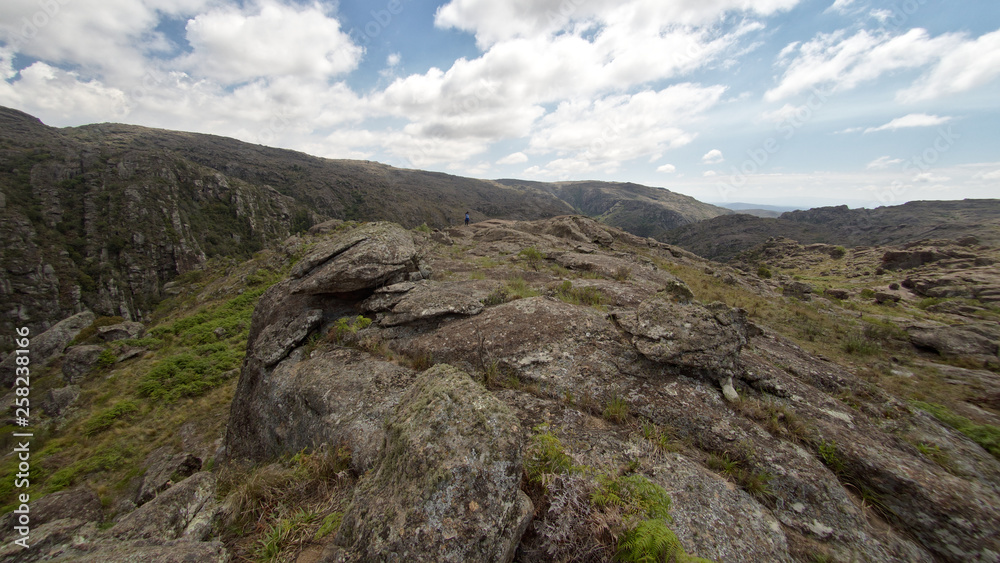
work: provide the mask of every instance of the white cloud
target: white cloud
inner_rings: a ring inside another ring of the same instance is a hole
[[[724,161],[723,155],[721,151],[717,149],[713,149],[708,152],[702,157],[702,163],[707,164],[715,164],[720,163]]]
[[[889,10],[885,9],[874,9],[870,11],[870,16],[878,21],[882,24],[884,24],[893,16],[893,12]]]
[[[939,62],[932,70],[920,79],[910,88],[899,93],[898,99],[908,102],[938,98],[948,95],[966,91],[985,84],[1000,76],[1000,30],[984,35],[975,40],[963,42],[953,48],[943,52]]]
[[[988,180],[1000,180],[1000,169],[998,169],[993,171],[977,173],[973,178],[977,179]]]
[[[833,4],[825,10],[828,12],[834,11],[843,14],[847,14],[851,12],[850,8],[851,8],[855,0],[835,0]]]
[[[126,95],[123,91],[96,80],[84,81],[77,73],[64,71],[41,62],[37,62],[17,73],[20,79],[13,83],[0,79],[0,105],[17,107],[34,115],[45,115],[49,125],[65,125],[76,124],[78,120],[97,121],[107,120],[109,116],[120,117],[124,111]]]
[[[387,55],[386,65],[389,67],[394,67],[398,65],[401,61],[401,54],[397,52]]]
[[[870,170],[877,169],[884,169],[902,163],[903,159],[898,158],[894,159],[888,156],[881,156],[868,164],[865,168]]]
[[[657,28],[708,25],[718,22],[728,11],[763,16],[790,9],[798,4],[799,0],[717,0],[693,1],[632,0],[624,2],[617,0],[513,0],[502,2],[491,0],[452,0],[439,8],[435,16],[435,25],[444,28],[454,28],[474,33],[479,46],[484,49],[499,42],[518,37],[535,37],[548,35],[572,27],[575,22],[583,26],[601,25],[634,29],[652,27]]]
[[[528,144],[533,151],[541,154],[555,152],[561,158],[549,163],[546,168],[551,171],[556,167],[579,173],[591,170],[604,170],[615,169],[623,162],[664,152],[690,143],[695,135],[681,127],[698,120],[703,112],[716,104],[725,90],[722,86],[704,87],[692,84],[679,84],[657,91],[648,90],[632,95],[609,96],[592,101],[576,100],[562,103],[552,112],[541,119]]]
[[[826,86],[833,91],[849,90],[864,82],[872,80],[888,72],[928,65],[962,44],[961,35],[947,34],[932,38],[925,30],[917,28],[898,36],[892,36],[884,32],[871,32],[862,30],[845,39],[843,30],[828,34],[820,34],[812,40],[798,47],[798,56],[788,64],[780,83],[765,94],[766,101],[777,101],[814,88]]]
[[[181,67],[196,75],[216,79],[228,84],[237,83],[260,77],[291,76],[326,78],[355,69],[364,50],[341,31],[339,21],[325,14],[318,5],[299,8],[280,4],[272,0],[261,0],[244,11],[231,6],[216,8],[187,21],[187,38],[194,51],[179,61]]]
[[[528,161],[528,157],[522,152],[515,152],[504,157],[498,160],[497,163],[499,165],[520,164]]]
[[[923,173],[916,174],[912,181],[923,183],[938,183],[948,181],[952,178],[945,176],[938,176],[931,172],[923,172]]]
[[[658,167],[655,171],[662,173],[669,173],[671,174],[676,172],[676,167],[672,164],[665,164]]]
[[[887,123],[877,127],[870,127],[865,129],[864,134],[888,130],[892,131],[903,128],[926,127],[940,125],[949,122],[952,118],[948,116],[938,116],[919,113],[917,114],[911,114],[898,118],[894,119]]]
[[[708,170],[703,173],[703,177],[713,177],[718,175],[717,171],[712,170]]]

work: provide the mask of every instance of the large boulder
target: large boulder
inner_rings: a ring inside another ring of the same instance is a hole
[[[192,475],[201,469],[202,463],[200,459],[188,452],[174,453],[169,446],[164,446],[152,452],[147,458],[144,464],[146,470],[135,499],[135,505],[141,505],[151,500],[177,482]]]
[[[714,374],[721,377],[731,377],[739,373],[739,358],[741,350],[747,342],[747,322],[745,312],[719,303],[706,305],[678,302],[663,294],[659,294],[640,304],[637,309],[617,311],[611,315],[626,333],[631,335],[634,346],[646,358],[665,364]]]
[[[120,540],[174,540],[181,539],[197,542],[208,539],[219,514],[219,507],[215,500],[216,488],[216,478],[212,473],[203,472],[195,474],[179,483],[124,517],[110,529],[110,535]]]
[[[78,381],[96,365],[99,357],[104,350],[104,346],[96,345],[81,345],[71,347],[67,349],[63,359],[62,368],[63,377],[67,383],[73,383]]]
[[[333,294],[350,292],[404,280],[413,272],[419,272],[418,258],[412,235],[400,226],[389,223],[370,223],[355,229],[338,234],[320,242],[313,250],[296,265],[291,274],[298,282],[293,291],[297,293],[314,294]]]
[[[991,336],[983,334],[981,330],[975,330],[974,327],[935,325],[916,325],[907,329],[912,344],[919,347],[933,350],[942,355],[950,356],[979,355],[996,356],[998,352],[998,345],[1000,341],[995,334]]]
[[[30,340],[31,360],[32,366],[39,367],[47,364],[64,350],[83,329],[91,325],[96,317],[89,310],[67,318],[57,323],[41,334],[28,336]],[[9,354],[0,364],[0,383],[9,387],[15,382],[16,354]]]
[[[520,489],[522,461],[521,428],[510,410],[462,371],[442,363],[424,372],[409,390],[387,424],[385,446],[376,468],[360,480],[336,540],[346,548],[347,561],[397,560],[401,561],[510,562],[532,513],[531,502]]]
[[[412,370],[378,359],[358,350],[337,347],[318,350],[308,359],[298,351],[270,370],[256,370],[251,366],[244,370],[241,381],[253,379],[257,382],[251,395],[238,395],[233,403],[226,439],[226,453],[232,459],[246,459],[259,462],[308,448],[315,449],[325,444],[332,448],[347,446],[352,452],[352,463],[362,472],[373,463],[383,439],[382,423],[399,402],[403,392],[416,375]]]
[[[107,342],[128,339],[137,339],[142,337],[145,333],[145,328],[142,323],[131,321],[124,322],[98,328],[98,334],[101,339]]]

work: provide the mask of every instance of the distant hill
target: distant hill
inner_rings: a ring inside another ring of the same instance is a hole
[[[578,213],[595,218],[606,224],[617,227],[636,235],[661,239],[668,231],[681,226],[732,213],[726,209],[701,202],[693,198],[664,189],[629,183],[586,181],[548,183],[509,179],[502,179],[497,181],[508,186],[521,186],[530,187],[550,193],[574,207]]]
[[[582,212],[640,235],[658,237],[670,229],[729,212],[665,190],[636,185],[592,182],[548,184],[513,180],[488,181],[419,170],[401,169],[370,161],[324,159],[289,150],[270,148],[223,137],[109,123],[56,129],[21,111],[0,107],[0,247],[4,248],[0,261],[8,279],[0,291],[0,308],[9,313],[2,326],[12,328],[14,319],[37,330],[85,308],[101,314],[140,319],[164,296],[164,285],[180,274],[196,270],[211,258],[244,260],[261,249],[324,220],[391,221],[412,229],[423,224],[435,229],[460,224],[467,210],[474,222],[487,219],[532,220]]]
[[[973,235],[983,243],[1000,245],[1000,199],[951,201],[914,201],[902,205],[872,209],[850,209],[846,206],[826,207],[783,213],[779,218],[760,218],[742,214],[715,218],[695,224],[682,226],[664,235],[660,240],[679,246],[707,258],[726,261],[772,237],[782,236],[803,243],[824,243],[848,246],[895,245],[926,239],[957,239]]]

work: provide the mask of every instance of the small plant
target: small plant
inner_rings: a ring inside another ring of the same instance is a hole
[[[537,433],[531,438],[531,442],[525,455],[524,468],[529,481],[543,483],[546,475],[555,474],[563,474],[572,472],[574,468],[572,460],[565,450],[561,442],[545,425],[534,428]]]
[[[771,279],[773,275],[771,270],[767,266],[762,264],[758,267],[757,274],[760,278],[767,279]]]
[[[257,555],[260,560],[269,562],[278,560],[283,552],[294,543],[303,539],[307,529],[317,516],[313,513],[300,510],[289,517],[279,520],[272,525],[262,539],[258,540],[259,545]]]
[[[501,286],[496,288],[482,300],[483,304],[488,307],[503,304],[510,300],[511,298],[505,287]]]
[[[609,421],[621,424],[627,419],[629,408],[628,403],[622,398],[618,396],[613,396],[606,404],[602,414],[603,418]]]
[[[520,251],[518,255],[523,258],[532,269],[537,271],[539,263],[545,257],[536,247],[532,246]]]
[[[511,297],[511,300],[538,296],[540,293],[529,286],[523,278],[519,277],[514,277],[507,281],[505,285],[507,292]]]
[[[836,246],[831,250],[830,254],[831,258],[835,259],[835,260],[843,258],[846,254],[847,251],[845,247],[841,246]]]
[[[575,305],[581,305],[601,308],[605,298],[598,288],[592,287],[575,288],[570,281],[567,280],[562,282],[555,292],[555,297],[567,303]]]
[[[337,344],[344,344],[350,341],[357,332],[366,328],[372,323],[372,319],[359,315],[353,318],[347,317],[340,317],[328,333],[328,340]]]
[[[632,272],[630,268],[626,266],[620,266],[616,268],[612,275],[613,279],[620,281],[626,281],[631,278]]]
[[[419,226],[414,228],[415,231],[427,234],[431,234],[432,230],[425,222],[420,225]]]
[[[663,561],[675,561],[679,560],[677,556],[683,551],[680,541],[664,520],[660,519],[646,519],[633,528],[625,532],[621,537],[615,559],[619,561],[639,563],[653,563]]]
[[[344,513],[342,512],[333,512],[325,517],[314,536],[314,540],[318,541],[327,536],[335,532],[339,529],[343,519]]]
[[[836,442],[832,440],[828,442],[824,441],[818,445],[818,451],[821,459],[825,465],[833,471],[836,475],[841,476],[845,473],[846,467],[839,454]]]
[[[844,351],[850,354],[863,355],[875,355],[882,352],[882,347],[880,343],[862,333],[855,333],[848,336],[843,345]]]

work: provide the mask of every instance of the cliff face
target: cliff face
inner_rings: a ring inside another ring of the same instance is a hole
[[[212,257],[243,260],[259,250],[324,219],[387,219],[412,227],[424,223],[441,228],[459,222],[468,209],[476,220],[489,216],[526,220],[568,212],[569,206],[546,193],[442,174],[398,169],[370,162],[325,160],[290,151],[266,148],[220,137],[108,124],[59,129],[47,127],[31,116],[0,107],[0,266],[5,272],[0,290],[0,309],[4,310],[3,332],[10,335],[15,322],[38,331],[71,314],[88,308],[101,315],[143,319],[163,296],[163,285],[179,275],[197,268]]]

